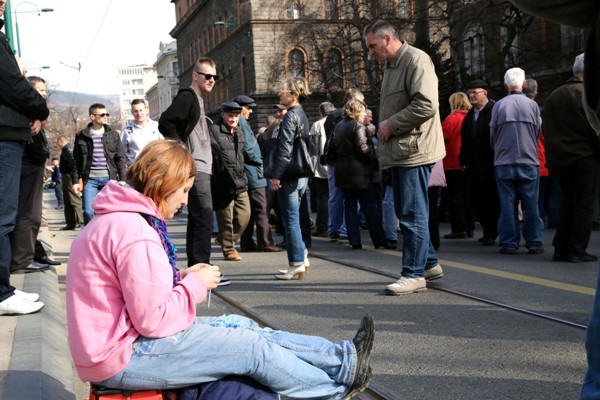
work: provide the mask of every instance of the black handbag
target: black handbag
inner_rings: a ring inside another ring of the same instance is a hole
[[[294,139],[290,162],[287,167],[284,176],[287,178],[293,178],[313,177],[318,163],[318,156],[320,136],[318,135],[297,135]]]
[[[287,167],[284,174],[283,179],[295,179],[305,177],[313,177],[318,163],[318,155],[320,147],[320,135],[302,135],[298,134],[294,139],[290,162]],[[269,154],[268,161],[265,165],[264,172],[266,177],[273,178],[271,172],[271,168],[277,156],[278,148],[276,143]]]

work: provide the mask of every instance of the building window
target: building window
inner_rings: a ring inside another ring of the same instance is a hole
[[[574,54],[578,54],[582,52],[585,48],[584,31],[581,29],[562,25],[560,26],[561,36],[561,46],[564,52],[570,55]]]
[[[468,28],[463,36],[464,55],[466,71],[471,76],[477,76],[483,74],[485,71],[485,63],[484,40],[482,29],[480,25],[475,25]]]
[[[324,0],[324,17],[327,19],[338,19],[339,17],[339,7],[338,0]]]
[[[285,15],[287,19],[299,19],[300,17],[300,0],[285,0]]]
[[[402,18],[409,19],[413,17],[413,6],[412,1],[414,0],[398,0],[398,8],[397,10],[399,18]]]
[[[287,61],[287,71],[289,76],[292,77],[300,76],[306,78],[306,68],[305,55],[303,51],[297,48],[293,48],[288,54]]]
[[[341,51],[339,49],[333,48],[328,51],[326,55],[326,79],[329,87],[343,88],[343,76],[344,74],[343,59]]]

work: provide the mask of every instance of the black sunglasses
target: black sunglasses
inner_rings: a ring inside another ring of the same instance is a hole
[[[100,113],[98,114],[93,114],[96,116],[104,117],[108,117],[111,115],[108,113]]]
[[[210,80],[214,78],[215,81],[218,80],[218,75],[209,74],[198,71],[193,71],[204,76],[206,80]]]

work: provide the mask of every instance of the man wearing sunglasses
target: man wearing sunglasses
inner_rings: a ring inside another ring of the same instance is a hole
[[[195,161],[197,172],[193,186],[189,193],[187,234],[186,239],[186,249],[189,267],[199,263],[209,263],[211,252],[211,240],[213,228],[213,206],[210,181],[212,170],[212,160],[210,135],[206,121],[203,97],[211,92],[218,78],[214,61],[209,58],[199,58],[194,66],[192,73],[192,86],[180,90],[170,106],[162,114],[159,120],[159,131],[167,138],[177,138],[186,144]],[[221,285],[226,281],[221,278]]]
[[[94,212],[92,208],[92,201],[100,190],[111,180],[125,181],[126,168],[125,155],[121,142],[119,134],[108,125],[109,114],[104,104],[96,103],[89,107],[89,116],[91,121],[86,128],[76,134],[73,154],[78,179],[74,181],[72,189],[76,193],[83,190],[83,210],[84,224],[88,224],[94,216]],[[79,178],[83,184],[83,188],[80,187]]]

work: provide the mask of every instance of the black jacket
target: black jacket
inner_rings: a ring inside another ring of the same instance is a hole
[[[162,113],[159,119],[159,130],[164,137],[177,139],[187,144],[187,138],[197,124],[201,114],[199,102],[196,94],[192,88],[185,88],[179,90],[171,105]]]
[[[285,172],[287,167],[290,162],[294,139],[298,135],[302,136],[309,135],[309,121],[301,105],[297,105],[289,108],[282,121],[279,130],[278,136],[272,151],[276,153],[270,156],[271,164],[269,166],[270,172],[269,176],[280,180],[285,179]]]
[[[494,176],[494,152],[490,142],[490,124],[492,113],[492,109],[495,103],[491,98],[480,111],[476,123],[474,123],[474,108],[471,108],[463,120],[461,131],[461,147],[459,155],[460,166],[467,166],[467,174],[474,179],[487,179],[490,175]]]
[[[62,175],[66,175],[70,177],[72,183],[76,183],[78,180],[78,175],[76,170],[75,163],[73,156],[74,147],[72,143],[68,143],[62,148],[59,163],[59,168]]]
[[[376,166],[377,158],[372,140],[367,133],[366,127],[362,123],[349,118],[345,118],[336,124],[333,136],[329,139],[328,158],[335,162],[335,182],[337,187],[351,189],[372,189],[373,185],[373,177]]]
[[[216,210],[223,208],[229,204],[233,199],[237,195],[248,190],[248,183],[244,168],[244,157],[243,153],[244,141],[244,136],[242,132],[238,130],[235,135],[231,133],[221,118],[217,123],[209,127],[209,131],[211,135],[211,145],[213,156],[213,166],[211,178],[211,187],[213,202],[213,208]]]
[[[109,179],[124,181],[126,177],[126,170],[125,153],[121,143],[119,134],[111,129],[109,125],[104,125],[105,132],[102,138],[102,142],[107,163],[109,175]],[[73,182],[75,184],[81,176],[84,184],[89,178],[91,168],[93,151],[93,140],[91,136],[90,129],[93,123],[89,123],[87,127],[78,133],[75,138],[74,149],[73,154],[78,175]]]
[[[4,33],[0,32],[0,140],[21,141],[29,142],[31,138],[30,120],[47,120],[49,113],[45,100],[22,75],[9,43],[9,39]],[[0,29],[4,25],[4,21],[0,19]]]

